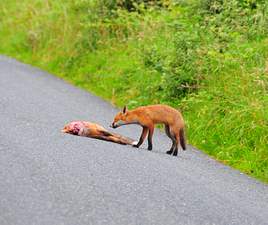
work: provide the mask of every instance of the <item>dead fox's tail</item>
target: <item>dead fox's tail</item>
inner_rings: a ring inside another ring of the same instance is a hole
[[[180,143],[183,150],[186,150],[186,146],[185,133],[183,128],[181,128],[179,132]]]

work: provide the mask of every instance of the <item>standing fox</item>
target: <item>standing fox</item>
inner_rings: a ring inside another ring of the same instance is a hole
[[[138,124],[142,126],[143,130],[140,138],[138,143],[132,146],[139,148],[138,147],[143,143],[149,131],[148,140],[148,150],[152,150],[152,138],[154,130],[154,124],[165,124],[165,131],[167,135],[172,141],[172,146],[170,150],[165,153],[176,156],[178,152],[178,144],[180,143],[181,147],[186,150],[185,138],[184,133],[184,127],[185,127],[183,119],[181,113],[175,109],[169,106],[165,105],[150,105],[148,106],[144,106],[128,111],[125,105],[123,111],[118,113],[115,117],[111,127],[116,128],[123,125],[132,124]]]

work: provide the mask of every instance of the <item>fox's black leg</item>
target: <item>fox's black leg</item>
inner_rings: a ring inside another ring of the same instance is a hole
[[[166,153],[171,155],[173,153],[175,146],[176,142],[175,144],[175,140],[172,139],[172,145],[169,151],[166,152]]]
[[[154,130],[154,127],[150,127],[152,128],[149,128],[148,143],[148,150],[152,150],[153,146],[152,145],[152,138]]]
[[[176,145],[174,152],[173,151],[173,156],[177,156],[178,151],[178,147]]]
[[[175,148],[174,149],[173,156],[177,156],[178,151],[179,137],[180,136],[176,136],[175,139],[175,147],[174,145]]]
[[[143,143],[145,138],[146,138],[148,132],[148,128],[147,127],[143,127],[143,130],[138,143],[135,145],[132,146],[135,147],[139,148],[139,146]]]
[[[169,151],[166,152],[166,153],[171,155],[172,154],[175,147],[175,140],[170,133],[170,129],[168,125],[165,125],[165,131],[167,135],[172,141],[172,145]]]

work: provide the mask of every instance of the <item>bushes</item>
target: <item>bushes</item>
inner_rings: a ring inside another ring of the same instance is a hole
[[[201,79],[198,69],[198,62],[199,58],[197,50],[201,42],[197,33],[192,30],[188,28],[188,30],[179,30],[175,33],[174,38],[174,51],[172,57],[170,58],[164,73],[163,87],[164,87],[167,98],[176,99],[184,97],[193,92],[198,90]]]

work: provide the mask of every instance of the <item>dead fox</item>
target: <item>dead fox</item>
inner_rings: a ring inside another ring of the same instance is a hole
[[[133,145],[138,142],[136,142],[130,138],[124,137],[118,134],[112,133],[108,131],[103,127],[95,123],[88,122],[84,121],[73,121],[75,122],[71,122],[64,126],[62,130],[63,133],[67,133],[75,135],[93,138],[99,139],[125,145]]]
[[[133,147],[139,147],[143,142],[149,131],[148,140],[148,150],[152,150],[152,138],[154,130],[154,124],[165,124],[165,131],[167,135],[172,141],[172,146],[170,150],[165,153],[172,154],[176,156],[178,152],[178,144],[180,143],[181,147],[186,151],[186,144],[184,132],[185,126],[181,113],[175,109],[169,106],[165,105],[150,105],[148,106],[142,106],[132,110],[127,110],[126,105],[123,109],[123,111],[118,113],[115,117],[111,127],[116,128],[123,125],[132,124],[138,124],[142,126],[143,130],[139,142]]]

